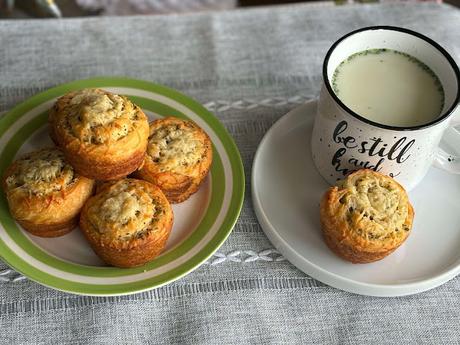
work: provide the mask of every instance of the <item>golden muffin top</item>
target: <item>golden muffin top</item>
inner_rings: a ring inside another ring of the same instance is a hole
[[[150,132],[147,153],[151,157],[152,161],[158,168],[160,172],[171,171],[177,173],[184,173],[195,165],[198,164],[205,155],[207,149],[206,144],[207,136],[195,123],[171,117],[152,122],[150,126]]]
[[[77,177],[72,166],[66,162],[63,154],[58,148],[48,148],[29,153],[23,156],[13,163],[5,180],[7,191],[17,190],[26,192],[32,195],[45,196],[58,191],[62,191],[74,183]]]
[[[57,102],[55,110],[63,114],[64,118],[63,125],[69,134],[86,144],[99,145],[114,142],[124,138],[137,127],[137,122],[146,121],[148,120],[141,110],[124,96],[117,95],[100,89],[84,89],[78,91],[72,92],[60,98]]]
[[[344,238],[350,236],[361,243],[372,243],[377,244],[382,241],[397,242],[406,237],[411,227],[413,215],[413,209],[409,202],[408,196],[404,189],[392,178],[368,169],[363,169],[353,173],[339,183],[337,187],[332,187],[327,194],[327,202],[323,206],[325,210],[325,216],[334,218],[337,230]]]
[[[130,179],[122,179],[102,187],[99,193],[88,201],[88,219],[96,231],[106,240],[127,240],[141,238],[148,232],[155,231],[158,221],[166,212],[169,207],[165,198],[161,191],[155,186],[145,181]]]

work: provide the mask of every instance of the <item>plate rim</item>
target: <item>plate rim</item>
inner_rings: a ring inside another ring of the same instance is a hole
[[[229,236],[239,217],[243,205],[245,192],[245,181],[244,168],[239,150],[232,137],[217,117],[197,101],[175,89],[148,81],[124,77],[104,76],[77,80],[47,89],[30,97],[19,103],[0,118],[0,136],[1,138],[16,121],[15,115],[26,112],[53,98],[75,89],[92,87],[109,88],[129,88],[148,91],[164,96],[179,103],[197,114],[214,132],[219,139],[229,162],[229,167],[231,171],[233,188],[229,193],[229,205],[220,225],[214,236],[207,240],[199,251],[183,263],[168,271],[139,281],[147,282],[159,276],[166,275],[173,271],[173,276],[168,277],[158,283],[149,284],[141,288],[129,287],[129,284],[135,284],[139,282],[126,283],[106,284],[101,285],[89,283],[74,283],[81,286],[86,285],[92,288],[102,286],[101,291],[85,292],[80,289],[65,288],[47,283],[46,279],[41,279],[29,276],[24,270],[9,259],[15,254],[7,244],[0,240],[0,247],[7,252],[11,250],[12,254],[0,254],[0,258],[8,265],[30,279],[42,285],[58,290],[79,295],[96,296],[113,296],[133,294],[153,289],[170,283],[188,274],[197,268],[216,252]],[[43,277],[51,273],[42,271],[21,258],[25,266],[38,271]],[[62,280],[59,276],[51,275],[55,279]],[[69,284],[73,281],[63,280]],[[26,122],[32,121],[35,117]],[[221,167],[226,171],[225,167]]]
[[[257,190],[256,174],[260,159],[262,148],[273,133],[283,122],[288,121],[299,112],[303,111],[310,113],[306,116],[315,116],[311,113],[316,109],[317,103],[317,97],[291,110],[276,121],[265,134],[258,146],[254,158],[251,173],[251,190],[252,200],[256,216],[264,232],[272,243],[280,252],[285,257],[299,269],[313,278],[332,287],[348,292],[361,295],[380,297],[394,297],[410,295],[423,292],[437,287],[452,279],[460,273],[460,259],[435,276],[431,276],[427,279],[421,279],[407,283],[395,284],[381,284],[361,282],[330,272],[311,262],[299,253],[281,236],[279,231],[270,223],[269,218],[264,211]]]

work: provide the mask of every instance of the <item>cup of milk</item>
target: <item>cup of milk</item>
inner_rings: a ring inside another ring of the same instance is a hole
[[[368,168],[393,177],[408,190],[412,190],[423,178],[432,164],[453,173],[460,173],[460,158],[438,148],[442,136],[449,131],[451,139],[460,134],[452,127],[460,123],[460,111],[457,107],[460,97],[460,75],[458,66],[445,49],[431,39],[419,33],[403,28],[384,26],[361,28],[344,36],[334,43],[326,54],[323,66],[323,81],[312,136],[312,158],[320,174],[331,184],[357,169]]]

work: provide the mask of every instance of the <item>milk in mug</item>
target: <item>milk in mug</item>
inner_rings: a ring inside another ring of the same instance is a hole
[[[343,61],[336,69],[332,78],[332,87],[334,92],[343,103],[357,114],[379,124],[400,127],[409,127],[421,125],[428,123],[439,116],[444,104],[444,91],[439,79],[429,67],[417,59],[405,53],[389,49],[372,49],[355,53]]]

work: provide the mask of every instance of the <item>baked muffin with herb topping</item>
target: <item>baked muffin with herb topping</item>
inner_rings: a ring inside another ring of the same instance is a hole
[[[146,181],[126,178],[104,184],[96,195],[87,201],[82,211],[80,219],[80,227],[91,246],[98,256],[108,264],[119,267],[133,267],[142,265],[152,260],[162,252],[165,246],[173,224],[173,214],[171,206],[162,192],[158,187]]]
[[[170,202],[177,203],[184,201],[199,189],[200,185],[208,173],[212,163],[212,145],[208,136],[198,125],[191,121],[187,121],[172,117],[169,117],[153,121],[150,125],[150,132],[146,156],[143,165],[136,173],[136,177],[152,182],[160,187]]]
[[[3,186],[8,202],[11,214],[24,229],[37,236],[46,237],[54,237],[63,235],[69,232],[77,225],[79,214],[85,202],[92,195],[94,181],[76,173],[71,165],[66,161],[63,152],[56,148],[48,148],[29,153],[16,160],[6,171],[3,180]]]
[[[366,263],[379,260],[387,256],[400,246],[407,238],[411,230],[414,214],[413,208],[403,187],[392,178],[368,169],[363,169],[352,173],[336,186],[330,188],[323,197],[320,209],[321,224],[325,241],[331,250],[344,259],[356,263]]]
[[[89,178],[100,180],[116,179],[127,175],[136,170],[143,161],[146,150],[149,130],[147,117],[139,107],[135,105],[124,96],[117,95],[100,89],[84,89],[69,93],[59,98],[49,113],[50,135],[53,140],[63,151],[67,159],[74,167],[77,172]]]

